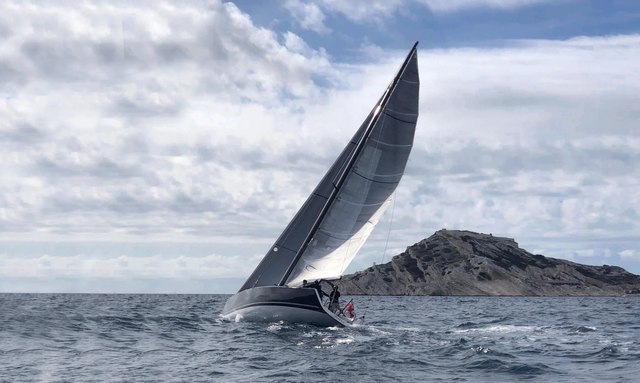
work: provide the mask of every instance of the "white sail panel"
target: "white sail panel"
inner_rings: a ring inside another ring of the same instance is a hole
[[[338,246],[331,251],[331,242],[320,245],[317,240],[313,240],[309,245],[304,257],[299,262],[293,272],[287,284],[289,286],[297,286],[301,285],[303,280],[312,281],[322,279],[334,279],[341,276],[365,242],[388,207],[390,199],[377,209],[378,210],[365,225],[348,240],[336,240],[334,244]]]

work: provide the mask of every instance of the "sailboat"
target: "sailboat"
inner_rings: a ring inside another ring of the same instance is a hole
[[[324,306],[321,295],[317,289],[305,286],[302,281],[333,280],[340,278],[370,234],[386,209],[403,174],[412,147],[418,115],[419,82],[416,41],[396,75],[372,110],[312,193],[237,293],[227,300],[222,313],[223,318],[235,320],[306,323],[321,326],[345,326],[351,324],[350,320]]]

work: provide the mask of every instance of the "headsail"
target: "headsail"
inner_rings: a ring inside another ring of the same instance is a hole
[[[257,286],[280,285],[297,285],[303,280],[340,277],[364,243],[386,209],[390,197],[402,177],[412,145],[418,114],[419,80],[416,50],[416,43],[407,57],[400,70],[379,101],[311,195],[240,290]]]

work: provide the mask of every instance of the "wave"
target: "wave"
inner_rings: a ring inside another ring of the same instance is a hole
[[[493,324],[505,322],[511,320],[512,318],[508,316],[505,316],[501,317],[486,321],[470,322],[463,322],[463,323],[456,326],[458,328],[472,328],[484,326],[491,324]]]
[[[494,358],[490,358],[468,363],[464,368],[471,370],[478,370],[490,372],[495,372],[511,374],[521,376],[531,376],[542,375],[550,373],[555,373],[554,369],[543,363],[528,363],[512,362]]]

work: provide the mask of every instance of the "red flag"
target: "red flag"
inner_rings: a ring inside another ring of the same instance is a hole
[[[352,302],[350,302],[346,305],[345,310],[349,313],[350,319],[353,319],[355,317],[355,313],[354,310],[355,310],[354,306]]]

